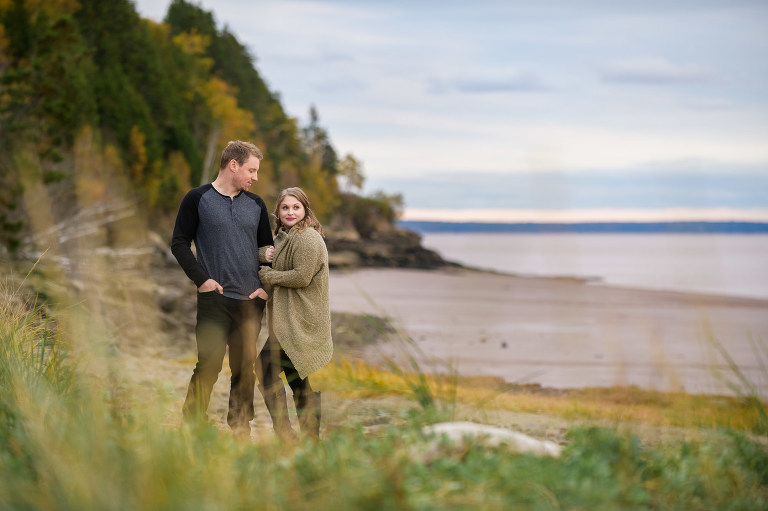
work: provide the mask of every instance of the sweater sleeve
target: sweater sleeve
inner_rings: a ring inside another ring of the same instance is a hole
[[[266,284],[275,285],[291,288],[302,288],[308,286],[322,263],[326,249],[321,236],[307,231],[293,240],[296,245],[293,256],[294,268],[289,270],[282,271],[271,268],[262,268],[260,275],[261,280]]]
[[[259,246],[258,252],[259,260],[260,263],[271,265],[271,263],[268,263],[265,256],[267,248],[270,248],[267,246]]]
[[[259,205],[261,212],[257,232],[258,258],[260,263],[271,266],[271,263],[268,263],[265,258],[266,249],[270,246],[274,246],[274,242],[269,219],[269,215],[267,211],[266,205],[262,198],[254,194],[253,196]]]
[[[263,200],[259,196],[258,200],[261,211],[257,233],[257,242],[259,249],[259,255],[261,259],[261,248],[273,245],[274,243],[269,217],[266,205]]]
[[[268,247],[259,247],[259,254],[260,268],[259,272],[260,284],[261,288],[265,290],[268,295],[271,296],[274,286],[263,280],[264,270],[271,270],[272,263],[266,262],[265,255],[266,251]]]
[[[171,243],[171,251],[187,276],[199,287],[210,277],[197,260],[191,250],[191,244],[195,236],[199,220],[198,211],[199,201],[202,193],[196,189],[189,192],[182,201],[177,215]]]

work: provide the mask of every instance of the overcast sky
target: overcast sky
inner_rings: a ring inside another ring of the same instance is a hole
[[[768,210],[768,47],[768,1],[720,0],[661,1],[581,0],[495,1],[203,0],[197,4],[213,13],[219,27],[226,25],[253,54],[257,68],[290,114],[305,123],[310,105],[315,105],[340,155],[351,153],[363,162],[369,189],[403,193],[408,208],[605,209],[723,208]],[[138,0],[139,14],[160,21],[170,0]]]

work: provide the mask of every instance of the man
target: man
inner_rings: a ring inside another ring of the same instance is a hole
[[[222,154],[218,176],[213,182],[189,191],[181,202],[174,229],[171,246],[172,252],[186,274],[198,287],[196,336],[198,359],[189,386],[183,409],[184,419],[205,420],[212,390],[222,366],[227,346],[232,375],[227,422],[237,437],[248,437],[250,433],[249,421],[254,417],[253,403],[255,378],[254,365],[257,354],[257,342],[267,295],[259,281],[259,251],[265,261],[266,250],[273,242],[266,205],[259,196],[248,191],[257,176],[263,154],[254,144],[240,141],[228,142]],[[194,240],[197,258],[192,252],[191,246]]]

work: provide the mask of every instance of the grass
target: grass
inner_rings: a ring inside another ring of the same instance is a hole
[[[683,442],[662,447],[641,444],[636,437],[611,428],[575,427],[568,432],[566,449],[560,458],[542,458],[514,453],[503,447],[459,449],[440,443],[440,456],[426,463],[413,455],[414,448],[433,441],[422,433],[421,426],[436,417],[432,410],[451,400],[549,413],[572,413],[578,403],[578,414],[629,417],[622,409],[660,409],[665,421],[679,420],[698,398],[650,393],[631,388],[560,396],[537,395],[502,386],[492,388],[493,381],[426,375],[416,371],[383,370],[352,361],[337,362],[318,375],[318,385],[354,396],[399,393],[418,402],[402,425],[388,426],[370,435],[354,420],[328,431],[322,442],[305,441],[285,446],[270,438],[255,443],[239,442],[215,427],[164,426],[162,419],[174,397],[160,391],[153,400],[137,401],[127,384],[108,372],[95,375],[82,370],[47,310],[6,287],[0,293],[0,509],[57,510],[359,509],[363,510],[502,509],[765,509],[768,504],[768,454],[764,446],[739,432],[720,415],[707,411],[697,422],[730,427],[708,442]],[[652,416],[647,410],[637,417]]]
[[[479,378],[435,375],[386,369],[369,365],[358,359],[345,359],[331,364],[315,376],[319,386],[332,389],[349,398],[373,397],[381,395],[423,396],[428,394],[447,406],[455,402],[480,408],[551,415],[576,420],[600,420],[622,422],[636,422],[656,426],[672,426],[686,428],[727,428],[750,433],[764,434],[763,403],[749,396],[717,396],[655,391],[632,386],[574,389],[549,394],[536,387],[509,385],[500,378],[484,377]],[[418,383],[426,390],[419,393],[414,390]]]
[[[768,434],[768,407],[761,399],[758,389],[758,385],[747,376],[733,359],[723,344],[710,332],[708,339],[710,343],[729,368],[727,373],[719,373],[718,375],[732,391],[736,395],[745,403],[745,408],[757,413],[758,417],[757,426],[753,429],[762,434]],[[768,383],[768,343],[760,343],[752,338],[752,349],[754,358],[761,370],[764,383]]]

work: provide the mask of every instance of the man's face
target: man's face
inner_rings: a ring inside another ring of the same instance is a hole
[[[234,159],[230,164],[234,166],[233,183],[237,190],[242,191],[247,191],[251,187],[252,183],[258,180],[257,174],[260,164],[260,160],[255,156],[251,155],[248,160],[247,159],[243,165],[238,165]]]

